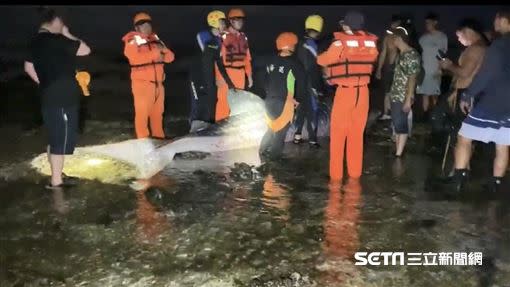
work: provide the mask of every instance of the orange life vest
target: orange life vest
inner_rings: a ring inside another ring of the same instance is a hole
[[[226,68],[232,68],[241,69],[245,68],[245,60],[248,55],[248,48],[249,50],[248,40],[246,36],[243,32],[230,30],[222,36],[223,41],[222,44],[224,47],[224,53],[222,56]]]
[[[158,45],[162,45],[165,46],[156,34],[152,34],[148,36],[138,32],[133,31],[124,36],[123,40],[126,46],[125,53],[129,60],[131,69],[131,78],[134,80],[143,80],[159,82],[163,82],[165,77],[163,65],[166,63],[172,62],[174,56],[172,52],[165,48],[164,51],[169,54],[165,56],[163,61],[160,61]],[[130,45],[135,44],[128,49],[127,45]]]
[[[376,61],[378,56],[378,52],[376,44],[377,36],[363,31],[358,31],[351,35],[344,32],[338,32],[334,33],[334,41],[332,45],[341,51],[339,55],[338,60],[326,66],[325,72],[327,80],[336,84],[348,86],[356,85],[360,86],[367,85],[370,81],[370,77],[373,71],[373,66]]]

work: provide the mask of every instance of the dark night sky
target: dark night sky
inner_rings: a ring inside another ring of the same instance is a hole
[[[277,34],[285,30],[301,33],[305,16],[316,12],[325,18],[325,32],[331,32],[337,27],[336,23],[348,9],[357,9],[365,13],[369,30],[379,35],[383,32],[392,14],[398,11],[414,15],[418,30],[420,33],[425,14],[431,10],[440,14],[442,25],[451,40],[456,41],[453,34],[456,24],[462,17],[469,16],[475,17],[482,21],[488,29],[492,27],[492,21],[498,6],[241,6],[247,13],[246,31],[249,38],[251,49],[254,54],[267,52],[274,48],[274,40]],[[87,41],[96,50],[122,51],[121,37],[132,28],[131,16],[137,11],[144,10],[152,15],[159,35],[167,44],[175,50],[176,56],[189,54],[196,50],[195,36],[197,32],[205,27],[205,16],[212,9],[228,10],[229,6],[68,6],[66,10],[69,18],[68,25],[73,33]],[[6,39],[11,45],[21,43],[27,40],[36,29],[35,6],[3,6],[0,29],[2,41]]]

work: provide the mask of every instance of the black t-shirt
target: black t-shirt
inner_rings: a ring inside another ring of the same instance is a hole
[[[294,56],[282,57],[276,55],[269,59],[266,66],[265,89],[265,95],[266,109],[269,115],[276,117],[281,113],[285,101],[289,92],[288,87],[293,87],[294,99],[300,103],[304,98],[306,83],[306,79],[304,69],[301,63]]]
[[[72,40],[60,34],[54,34],[46,32],[42,32],[37,34],[33,39],[31,45],[31,54],[28,61],[32,62],[40,82],[39,87],[42,99],[42,103],[43,107],[67,107],[79,104],[80,88],[75,78],[76,72],[76,54],[81,42]]]

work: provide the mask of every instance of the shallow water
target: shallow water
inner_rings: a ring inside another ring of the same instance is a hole
[[[410,143],[407,155],[398,161],[392,155],[393,147],[384,124],[375,124],[366,137],[364,176],[359,184],[350,180],[342,186],[329,185],[327,178],[328,147],[326,141],[320,150],[288,144],[284,161],[267,163],[257,169],[241,164],[232,165],[241,156],[251,158],[255,151],[247,150],[218,155],[179,158],[149,182],[150,188],[136,192],[124,185],[110,185],[94,181],[85,181],[79,186],[63,192],[46,191],[30,178],[0,183],[0,286],[509,286],[510,276],[510,201],[503,198],[491,199],[483,191],[481,186],[488,171],[483,158],[475,158],[472,169],[477,175],[472,182],[473,191],[459,199],[450,198],[437,185],[437,176],[440,172],[441,156],[419,125]],[[483,252],[483,266],[355,266],[353,255],[356,251],[453,252]]]

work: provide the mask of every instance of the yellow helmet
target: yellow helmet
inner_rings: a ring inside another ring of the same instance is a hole
[[[305,29],[310,29],[314,30],[318,32],[321,32],[323,27],[323,18],[319,15],[310,15],[312,16],[308,16],[305,22]]]
[[[219,28],[219,20],[222,19],[226,19],[226,16],[224,12],[218,10],[214,10],[209,13],[207,17],[207,21],[208,25],[214,28]]]

